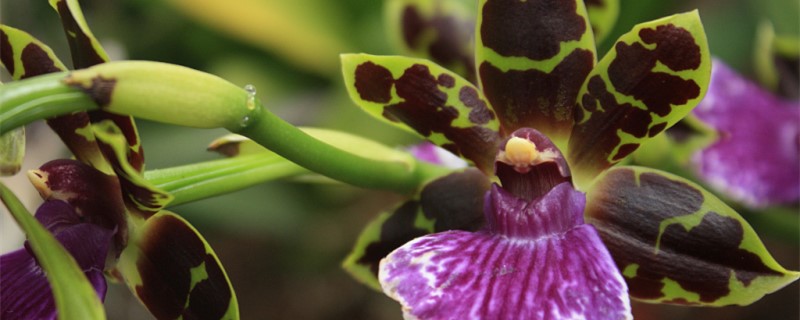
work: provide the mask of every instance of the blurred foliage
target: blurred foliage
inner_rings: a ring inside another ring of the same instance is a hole
[[[392,47],[383,24],[383,2],[374,0],[303,0],[291,1],[269,0],[204,1],[168,0],[81,0],[88,24],[114,60],[133,59],[169,62],[211,72],[240,85],[254,84],[266,106],[288,121],[298,125],[332,128],[363,135],[390,145],[406,145],[418,141],[414,136],[370,118],[350,102],[341,81],[338,51],[390,54],[400,52]],[[400,319],[401,313],[398,305],[351,279],[339,266],[360,230],[372,216],[398,199],[396,195],[362,190],[341,185],[309,185],[290,182],[272,182],[232,194],[177,207],[208,239],[225,265],[238,294],[243,318],[300,319]],[[800,34],[800,0],[673,0],[622,0],[619,21],[599,49],[600,56],[606,52],[617,37],[637,23],[699,8],[713,54],[745,74],[753,75],[753,54],[757,25],[768,18],[778,34]],[[140,131],[147,155],[147,168],[154,169],[219,158],[204,150],[209,142],[226,132],[172,127],[139,120]],[[753,319],[798,319],[798,283],[747,308],[729,307],[718,309],[682,308],[634,304],[636,319]],[[0,21],[27,31],[51,46],[61,58],[69,53],[58,18],[45,0],[6,0],[0,3]],[[107,305],[110,319],[147,319],[146,315],[122,286],[111,286]],[[798,270],[798,245],[770,239],[770,230],[757,230],[782,265]],[[19,185],[9,187],[20,190],[31,186]]]

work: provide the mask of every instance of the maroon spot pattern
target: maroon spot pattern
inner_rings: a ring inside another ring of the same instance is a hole
[[[700,93],[700,87],[692,80],[685,80],[680,77],[661,72],[652,72],[656,62],[660,62],[671,69],[677,71],[699,68],[701,62],[700,49],[689,32],[682,28],[670,24],[651,29],[641,29],[639,35],[646,44],[655,44],[656,48],[652,50],[645,48],[640,42],[635,42],[629,45],[619,41],[615,47],[617,55],[608,67],[608,76],[615,89],[623,94],[632,96],[644,103],[649,111],[663,117],[671,112],[672,104],[678,105],[685,104],[688,100],[698,97]]]
[[[476,89],[472,87],[465,87],[460,88],[459,95],[459,100],[467,107],[471,109],[469,116],[469,120],[473,123],[484,125],[495,119],[494,113],[490,110],[485,102],[480,98]]]
[[[428,137],[434,133],[440,133],[454,143],[441,146],[446,149],[473,161],[478,167],[486,172],[492,172],[492,165],[499,141],[498,132],[479,125],[490,121],[494,116],[483,101],[478,98],[476,92],[473,100],[469,92],[464,95],[472,109],[468,119],[477,121],[475,126],[464,128],[453,127],[452,122],[459,117],[459,111],[455,107],[446,105],[448,97],[446,93],[440,90],[439,86],[446,87],[450,80],[446,77],[435,77],[426,65],[416,64],[406,69],[401,77],[395,80],[389,79],[381,82],[381,85],[367,85],[367,83],[375,84],[375,82],[366,82],[367,75],[386,74],[388,70],[369,61],[356,68],[368,68],[369,72],[364,72],[360,75],[356,73],[356,82],[364,85],[356,85],[356,89],[361,97],[370,97],[381,96],[372,91],[386,92],[392,90],[392,83],[398,96],[403,100],[399,103],[384,106],[383,115],[389,120],[402,122],[408,125],[422,135]]]
[[[653,173],[641,173],[637,186],[634,170],[620,169],[611,172],[599,184],[587,204],[587,220],[596,227],[620,270],[631,264],[638,264],[637,276],[626,279],[631,296],[643,299],[657,299],[662,297],[663,279],[669,278],[677,282],[685,290],[698,293],[702,302],[713,302],[729,293],[728,285],[730,272],[734,271],[737,278],[747,285],[756,277],[780,274],[768,268],[757,255],[738,248],[745,234],[739,221],[710,211],[706,213],[700,224],[689,231],[677,223],[667,227],[662,235],[658,254],[654,252],[661,222],[666,219],[694,213],[701,209],[704,198],[701,192],[688,184]]]
[[[59,0],[56,5],[58,14],[61,18],[63,28],[69,44],[73,63],[76,68],[87,68],[94,65],[106,62],[98,53],[93,46],[90,38],[82,30],[73,16],[66,0]]]
[[[391,90],[394,80],[390,71],[383,67],[368,61],[357,66],[355,73],[355,87],[361,99],[372,102],[381,103],[388,103],[391,99]]]
[[[594,64],[594,56],[592,52],[587,50],[577,49],[564,58],[554,69],[550,74],[537,70],[510,70],[505,73],[488,62],[481,63],[479,70],[484,93],[498,115],[504,132],[509,133],[524,127],[535,128],[549,136],[567,136],[572,128],[574,108],[579,90]]]
[[[229,288],[224,272],[213,256],[206,254],[204,261],[204,265],[208,278],[197,283],[191,291],[189,298],[189,304],[182,314],[183,319],[222,319],[229,308],[229,302],[232,297],[232,293]]]
[[[190,297],[191,275],[191,269],[197,267],[204,262],[211,283],[200,287],[201,291],[195,292],[196,288],[191,293],[195,296],[203,296],[208,293],[206,289],[210,286],[217,290],[228,291],[228,286],[218,286],[222,273],[213,259],[209,260],[203,242],[191,228],[178,218],[170,216],[159,216],[148,222],[150,226],[147,230],[140,248],[142,256],[137,261],[137,267],[141,276],[142,284],[136,287],[137,294],[141,300],[152,314],[159,319],[173,319],[188,313],[184,307]],[[207,305],[202,309],[216,311],[223,309],[227,311],[231,293],[216,292],[217,297],[228,296],[228,299],[202,299],[198,302],[205,302],[216,306]],[[203,316],[201,313],[193,316]],[[199,308],[196,304],[194,311]]]
[[[9,73],[13,75],[15,70],[15,66],[13,56],[13,49],[10,43],[8,36],[4,30],[0,30],[0,60],[8,71]]]
[[[619,129],[638,138],[647,137],[652,119],[651,113],[627,103],[619,104],[613,94],[608,91],[605,83],[599,75],[595,75],[588,81],[587,92],[583,95],[581,102],[585,109],[591,112],[590,117],[586,122],[580,123],[583,119],[582,111],[578,110],[575,114],[577,124],[573,130],[569,145],[569,155],[573,161],[573,166],[578,167],[588,168],[598,172],[614,163],[607,160],[621,141],[617,133]],[[619,161],[636,149],[639,144],[628,144],[613,156],[613,161]],[[601,111],[598,106],[602,107]]]
[[[425,19],[413,5],[404,7],[401,19],[403,38],[407,46],[416,50],[421,50],[422,34],[433,34],[435,37],[426,49],[433,61],[444,66],[460,65],[465,71],[464,77],[471,82],[475,81],[474,59],[470,45],[474,30],[474,21],[470,19],[458,19],[437,8],[430,19]],[[425,33],[426,29],[434,32]]]
[[[61,71],[55,64],[53,60],[42,47],[34,43],[30,43],[23,48],[21,55],[22,64],[24,72],[20,78],[23,79],[44,74]]]
[[[483,44],[503,56],[516,56],[525,57],[535,60],[544,60],[557,55],[560,49],[560,43],[580,39],[585,32],[587,27],[584,18],[578,14],[575,0],[530,0],[526,1],[512,0],[488,0],[482,10],[483,21],[480,30]]]

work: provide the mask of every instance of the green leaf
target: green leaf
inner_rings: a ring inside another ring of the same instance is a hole
[[[412,129],[432,142],[472,162],[485,172],[493,172],[494,157],[500,141],[498,122],[494,114],[477,88],[461,77],[427,60],[395,56],[376,56],[361,54],[342,54],[343,71],[346,85],[352,100],[371,115],[405,129]]]
[[[203,237],[185,220],[171,212],[162,211],[149,218],[132,232],[128,247],[123,251],[118,264],[118,268],[130,289],[157,319],[175,319],[181,316],[185,319],[201,318],[206,319],[239,319],[239,314],[237,298],[229,280],[217,256]]]
[[[172,200],[173,196],[157,188],[143,177],[139,169],[134,167],[129,161],[131,154],[136,152],[136,148],[128,145],[128,141],[122,131],[112,121],[106,120],[91,126],[99,146],[109,163],[120,180],[120,184],[128,210],[144,218],[148,217],[164,208]]]
[[[475,84],[476,79],[475,74],[473,37],[476,14],[473,1],[460,0],[391,0],[386,3],[384,13],[389,37],[398,49],[404,54],[431,60],[457,73]]]
[[[563,150],[572,127],[574,107],[580,87],[596,61],[595,45],[583,0],[544,1],[483,0],[479,4],[480,12],[476,29],[476,63],[481,86],[486,97],[496,112],[505,135],[523,127],[535,128],[549,137]]]
[[[703,188],[685,179],[661,171],[639,167],[618,167],[609,170],[599,177],[587,194],[586,221],[595,226],[627,282],[631,297],[648,302],[711,306],[746,305],[758,300],[764,295],[775,291],[798,279],[800,273],[786,270],[774,260],[750,225],[736,212]]]
[[[24,207],[12,192],[0,182],[0,197],[17,223],[27,235],[30,246],[39,263],[46,273],[53,292],[60,319],[65,320],[82,320],[105,319],[104,308],[94,289],[74,259],[66,250]]]
[[[590,21],[595,38],[596,43],[600,44],[611,31],[616,23],[620,8],[619,7],[619,0],[584,0],[588,14],[589,21]]]
[[[800,37],[789,35],[776,35],[772,24],[767,21],[763,21],[759,26],[756,38],[756,46],[754,56],[754,62],[757,77],[763,86],[785,98],[796,99],[800,96],[800,79],[798,79],[797,66],[797,61],[800,60]]]
[[[617,41],[615,47],[597,65],[581,88],[575,119],[576,123],[570,139],[567,155],[576,185],[584,188],[600,172],[625,158],[639,147],[641,143],[673,125],[690,112],[704,96],[710,79],[711,61],[705,34],[697,10],[637,25]]]

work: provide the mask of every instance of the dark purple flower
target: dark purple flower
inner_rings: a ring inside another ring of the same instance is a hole
[[[800,102],[783,100],[744,78],[719,60],[714,60],[710,85],[706,97],[694,110],[694,115],[717,132],[717,140],[706,148],[695,153],[691,161],[698,175],[716,189],[724,193],[729,197],[753,207],[762,207],[770,205],[796,203],[800,197],[800,122]]]
[[[113,265],[107,265],[107,261],[114,261],[124,247],[127,241],[127,224],[125,218],[125,211],[117,178],[103,173],[92,167],[75,160],[53,160],[27,174],[45,201],[36,211],[35,217],[59,241],[78,263],[96,290],[101,300],[105,297],[106,285],[104,271]],[[0,315],[5,319],[56,319],[56,311],[53,297],[48,281],[44,272],[26,243],[25,248],[0,256],[0,280],[3,284],[0,288]]]
[[[108,229],[93,223],[86,222],[68,203],[60,200],[47,200],[36,211],[35,217],[56,238],[74,258],[95,289],[101,300],[105,297],[107,285],[103,273],[106,266],[106,260],[116,230]],[[57,315],[53,296],[46,275],[26,243],[25,247],[0,256],[0,301],[0,319],[56,319]]]

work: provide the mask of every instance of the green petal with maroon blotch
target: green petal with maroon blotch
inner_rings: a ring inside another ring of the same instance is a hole
[[[587,194],[586,219],[597,229],[628,284],[631,297],[648,302],[712,306],[747,305],[759,299],[764,295],[775,291],[798,279],[800,273],[786,270],[774,260],[750,225],[736,212],[703,188],[687,180],[665,172],[647,168],[623,166],[611,169],[600,176]]]
[[[49,47],[26,32],[6,25],[0,25],[0,61],[15,81],[30,77],[54,72],[65,71],[66,67],[55,55]]]
[[[0,25],[0,60],[15,80],[66,70],[66,68],[49,47],[26,32],[4,25]],[[48,125],[55,131],[77,159],[107,173],[111,172],[95,143],[95,138],[89,128],[89,117],[84,111],[72,114],[56,117],[47,120]]]
[[[574,107],[580,87],[596,62],[595,43],[583,1],[577,0],[480,0],[479,5],[480,11],[476,28],[476,61],[479,79],[485,95],[496,112],[505,133],[509,134],[522,126],[535,128],[549,137],[563,150],[572,127]]]
[[[59,14],[70,48],[74,67],[78,69],[87,68],[99,64],[110,61],[105,51],[92,33],[85,20],[79,4],[77,0],[50,0],[50,4]],[[106,119],[111,120],[125,133],[128,143],[135,152],[130,152],[129,159],[130,164],[141,172],[144,164],[143,152],[134,121],[131,116],[113,114],[99,110],[89,112],[92,122],[96,123]]]
[[[121,187],[128,210],[142,218],[147,218],[164,208],[172,199],[171,195],[157,188],[143,177],[140,170],[134,167],[128,160],[131,153],[136,151],[129,146],[123,133],[112,121],[105,120],[92,126],[93,132],[97,138],[98,144],[104,155],[119,178]]]
[[[475,83],[474,49],[473,40],[476,11],[473,1],[455,0],[391,0],[386,2],[384,13],[389,37],[403,53],[411,56],[425,58],[435,62],[461,75],[466,79]]]
[[[79,4],[77,0],[50,0],[50,5],[56,10],[60,17],[71,51],[72,58],[75,68],[86,68],[93,65],[109,61],[108,55],[94,36],[85,20]]]
[[[619,12],[619,0],[584,0],[588,14],[589,19],[595,38],[596,43],[601,43],[612,30],[616,23]]]
[[[599,172],[620,161],[636,150],[642,142],[660,133],[674,124],[690,112],[704,96],[710,79],[711,59],[705,34],[697,10],[637,25],[629,32],[620,37],[613,48],[598,64],[589,76],[581,89],[575,116],[576,123],[570,139],[567,155],[576,184],[579,188],[586,187]]]
[[[493,172],[494,159],[500,138],[498,131],[499,125],[494,113],[489,107],[480,91],[465,79],[427,60],[395,56],[375,56],[363,54],[345,54],[341,56],[345,83],[351,99],[369,114],[405,129],[415,131],[432,142],[472,162],[484,172]]]
[[[171,212],[161,211],[136,228],[131,237],[131,243],[122,254],[117,267],[131,290],[152,314],[156,319],[176,319],[180,316],[184,319],[239,319],[239,314],[237,298],[229,280],[217,256],[203,237],[185,220]]]
[[[484,196],[489,189],[490,184],[485,175],[475,168],[463,170],[432,181],[425,186],[419,195],[380,215],[368,223],[360,235],[353,249],[343,263],[343,267],[356,279],[376,290],[381,291],[377,276],[380,261],[391,252],[415,238],[435,232],[454,230],[476,231],[484,224],[483,208]]]

